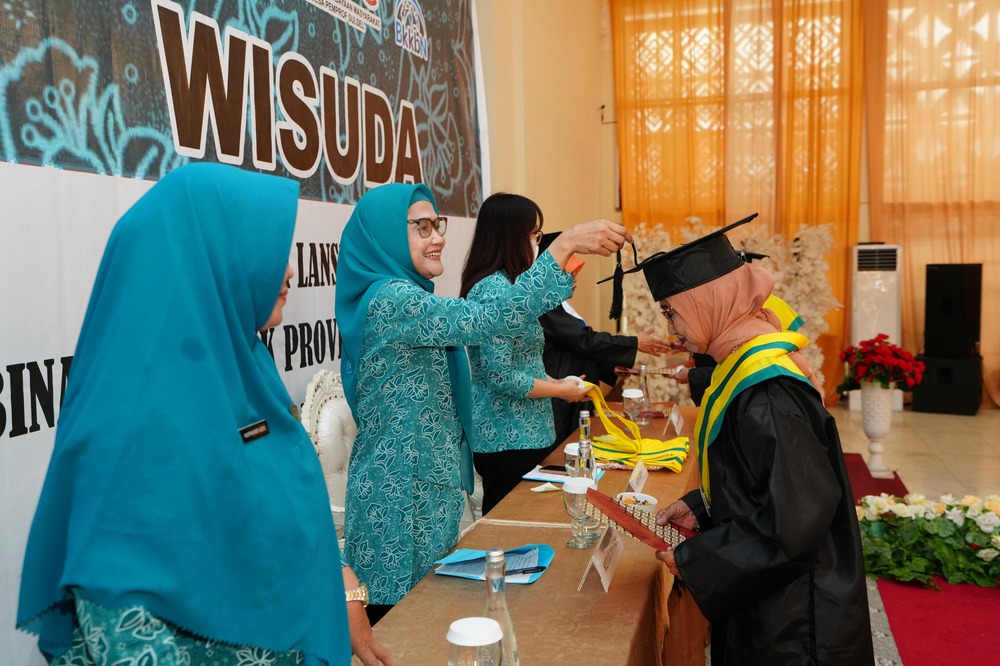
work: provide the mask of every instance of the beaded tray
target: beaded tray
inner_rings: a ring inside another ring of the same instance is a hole
[[[661,551],[672,549],[688,538],[696,536],[697,532],[673,523],[661,526],[656,524],[656,516],[632,505],[622,503],[590,487],[587,492],[587,513],[593,517],[600,518],[610,526],[625,534]]]

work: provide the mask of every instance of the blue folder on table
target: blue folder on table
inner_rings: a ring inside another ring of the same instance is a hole
[[[554,557],[554,549],[546,544],[528,544],[517,548],[505,551],[506,570],[511,571],[524,568],[543,568],[543,570],[520,574],[506,574],[505,582],[515,584],[530,584],[539,578],[551,563]],[[439,566],[434,570],[435,574],[454,576],[474,580],[485,580],[486,550],[460,549],[435,562]]]

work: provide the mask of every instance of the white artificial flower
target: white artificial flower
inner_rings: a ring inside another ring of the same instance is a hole
[[[890,511],[895,515],[902,518],[913,518],[915,513],[913,508],[906,504],[900,503],[895,503],[890,506]]]
[[[979,497],[972,495],[966,495],[962,498],[961,503],[966,506],[971,506],[977,504],[982,503],[982,501]]]
[[[975,518],[983,513],[984,513],[984,506],[982,502],[978,502],[967,506],[966,511],[966,515],[971,518]]]
[[[997,550],[990,548],[982,549],[977,552],[976,556],[981,559],[987,562],[990,562],[997,556],[998,552]]]
[[[939,503],[929,503],[926,505],[919,507],[922,511],[922,517],[927,520],[931,520],[936,517],[942,515],[944,511],[944,504],[937,502]]]
[[[975,518],[975,521],[980,530],[987,534],[992,533],[1000,524],[1000,518],[992,512],[985,512]]]
[[[1000,532],[992,534],[991,540],[991,544],[996,548],[1000,549]]]
[[[953,522],[960,527],[964,524],[965,520],[965,514],[963,510],[959,508],[953,508],[945,511],[945,517]]]
[[[951,505],[956,504],[956,499],[952,494],[947,494],[940,497],[940,501],[946,504]]]
[[[875,513],[879,515],[889,511],[890,505],[885,496],[881,496],[877,497],[872,497],[871,508]]]
[[[924,504],[928,501],[924,494],[916,493],[910,493],[905,496],[905,501],[912,506],[919,506]]]

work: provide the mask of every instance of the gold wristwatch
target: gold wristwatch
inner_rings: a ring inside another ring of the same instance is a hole
[[[360,601],[365,608],[369,603],[369,599],[367,587],[365,583],[361,582],[358,587],[345,591],[346,602]]]

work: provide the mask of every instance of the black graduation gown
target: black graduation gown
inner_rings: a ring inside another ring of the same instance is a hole
[[[711,378],[717,364],[712,356],[705,354],[693,354],[692,357],[695,362],[695,366],[689,369],[688,376],[690,394],[695,405],[700,406],[705,392],[709,387],[711,383]]]
[[[779,376],[748,388],[738,395],[727,409],[719,434],[708,450],[712,504],[709,517],[699,490],[682,498],[697,515],[702,533],[676,548],[676,560],[682,579],[712,627],[712,661],[715,666],[730,664],[833,664],[854,666],[874,663],[862,551],[855,510],[835,421],[823,406],[817,393],[802,382]]]
[[[546,372],[549,376],[559,378],[569,375],[581,376],[586,375],[587,380],[596,384],[599,380],[614,385],[617,377],[614,371],[616,365],[632,367],[635,358],[639,338],[633,336],[615,335],[594,330],[579,319],[568,313],[561,305],[539,317],[545,338],[543,361]],[[579,412],[587,407],[588,402],[568,403],[560,399],[552,399],[556,438],[554,443],[562,443],[578,426]]]

